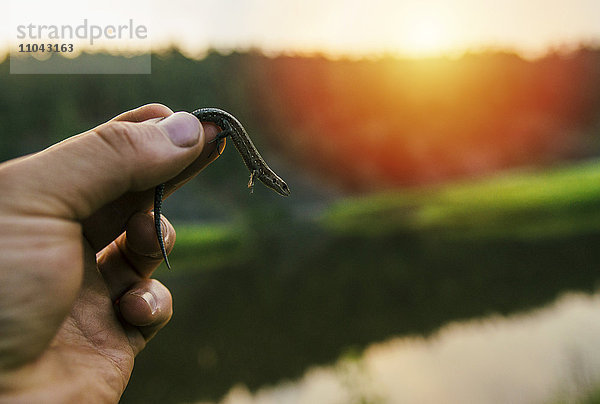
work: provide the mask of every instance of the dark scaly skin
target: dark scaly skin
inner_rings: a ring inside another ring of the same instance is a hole
[[[163,235],[162,236],[161,219],[161,211],[163,195],[164,195],[165,183],[159,185],[155,188],[154,203],[154,219],[155,229],[159,244],[162,255],[166,265],[170,271],[171,268],[166,252]]]
[[[192,112],[201,122],[211,122],[217,125],[222,130],[215,139],[218,151],[223,138],[230,137],[243,160],[250,173],[250,179],[248,183],[248,188],[253,191],[254,183],[256,179],[260,180],[264,184],[282,196],[290,196],[290,191],[287,185],[274,171],[270,169],[254,145],[246,131],[239,121],[232,115],[222,110],[214,108],[202,108]],[[156,233],[162,255],[168,268],[171,269],[167,256],[162,233],[161,222],[161,210],[165,187],[165,184],[160,184],[155,188],[154,207],[154,220]]]

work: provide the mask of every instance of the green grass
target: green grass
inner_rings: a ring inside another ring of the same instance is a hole
[[[244,256],[244,248],[245,232],[240,228],[228,225],[198,225],[185,224],[176,226],[177,232],[176,246],[170,257],[171,265],[179,270],[209,270],[242,261]]]
[[[483,179],[446,185],[437,188],[399,191],[357,198],[346,199],[336,203],[320,218],[319,224],[331,233],[359,236],[384,236],[391,233],[421,233],[431,237],[463,238],[542,238],[584,233],[600,229],[600,162],[595,161],[577,165],[557,168],[544,172],[517,171]],[[171,259],[179,267],[199,267],[209,269],[239,262],[245,258],[247,252],[244,246],[249,236],[247,230],[241,225],[195,225],[186,224],[177,226],[177,243]],[[199,255],[203,261],[198,262]]]
[[[517,171],[484,179],[447,185],[431,190],[416,190],[402,191],[342,201],[334,205],[323,217],[323,223],[331,230],[347,234],[384,235],[390,232],[430,232],[443,237],[505,237],[532,238],[561,236],[600,229],[600,162],[594,161],[583,164],[553,169],[542,173],[537,172]]]
[[[492,177],[446,185],[430,189],[415,189],[342,200],[332,205],[316,224],[323,231],[322,236],[383,237],[390,234],[410,234],[433,239],[539,239],[582,234],[600,229],[600,161],[586,163],[539,172],[531,171],[515,171]],[[196,271],[233,266],[247,260],[252,248],[253,233],[245,225],[185,225],[177,225],[177,243],[171,257],[172,265],[179,269]]]

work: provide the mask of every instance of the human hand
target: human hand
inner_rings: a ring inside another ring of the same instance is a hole
[[[172,313],[171,295],[167,288],[149,277],[162,260],[154,229],[151,208],[154,186],[165,181],[167,195],[194,176],[219,155],[215,152],[217,128],[211,124],[201,125],[192,114],[174,113],[164,105],[152,104],[122,114],[106,123],[35,154],[4,163],[0,169],[0,402],[116,402],[124,391],[133,368],[134,357],[169,320]],[[163,218],[163,232],[167,249],[171,250],[175,240],[174,228]],[[158,123],[155,118],[168,117]]]

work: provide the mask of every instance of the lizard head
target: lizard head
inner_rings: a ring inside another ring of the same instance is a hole
[[[264,173],[258,176],[259,180],[264,184],[279,194],[283,196],[290,196],[291,192],[288,186],[283,179],[282,179],[274,173],[270,172],[271,173]]]

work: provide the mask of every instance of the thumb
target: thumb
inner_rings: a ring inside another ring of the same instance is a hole
[[[47,215],[78,220],[85,218],[102,206],[127,192],[146,190],[175,176],[198,157],[204,145],[204,132],[197,118],[186,112],[177,112],[159,122],[146,122],[138,123],[118,121],[111,121],[82,134],[70,138],[39,153],[5,164],[0,170],[0,189],[5,186],[4,195],[11,195],[12,201],[10,205],[22,212]],[[15,205],[14,197],[21,198]]]

